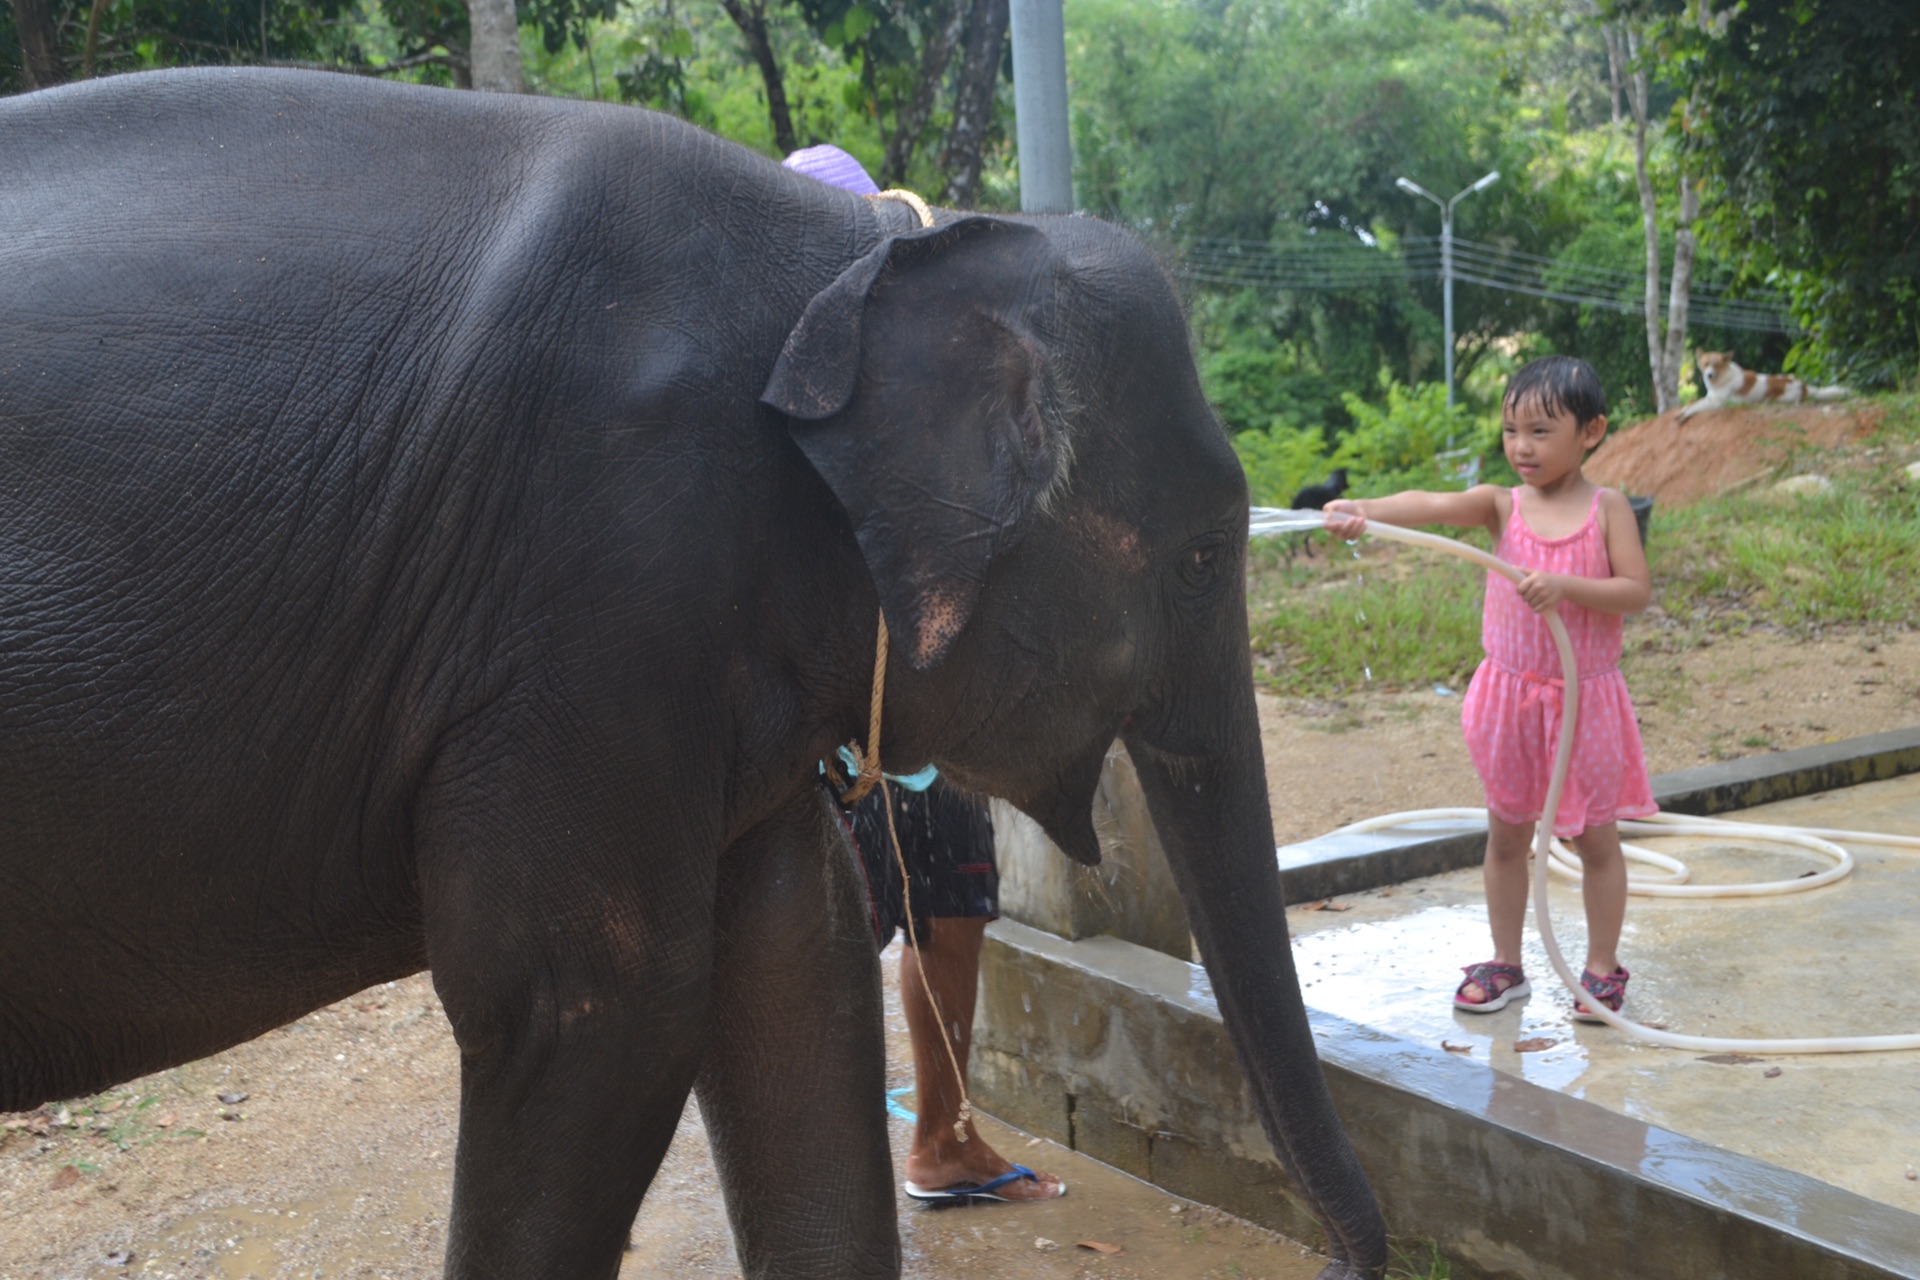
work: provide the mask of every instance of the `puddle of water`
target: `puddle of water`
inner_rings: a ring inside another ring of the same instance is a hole
[[[1403,916],[1319,930],[1294,939],[1295,958],[1306,1003],[1363,1025],[1393,1029],[1393,1034],[1433,1048],[1456,1047],[1452,1050],[1543,1086],[1580,1096],[1577,1084],[1589,1066],[1586,1049],[1573,1037],[1570,1015],[1555,992],[1536,982],[1535,995],[1492,1014],[1457,1013],[1450,1001],[1460,967],[1485,959],[1489,946],[1484,908],[1455,905],[1430,906]],[[1523,960],[1530,976],[1549,972],[1543,953]]]

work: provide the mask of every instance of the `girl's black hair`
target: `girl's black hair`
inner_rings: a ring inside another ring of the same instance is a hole
[[[1513,375],[1503,396],[1503,407],[1511,407],[1526,401],[1537,401],[1551,416],[1567,411],[1581,427],[1607,413],[1606,393],[1596,371],[1582,359],[1566,356],[1548,356],[1530,362]]]

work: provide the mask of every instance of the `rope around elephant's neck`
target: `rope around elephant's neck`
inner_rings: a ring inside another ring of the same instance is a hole
[[[890,791],[880,769],[879,748],[885,667],[889,638],[883,610],[879,618],[875,668],[872,687],[868,749],[863,753],[855,743],[848,746],[859,763],[859,774],[843,797],[844,804],[854,805],[877,784],[881,789],[890,841],[901,878],[902,906],[909,942],[918,956],[921,952],[911,901],[910,878],[897,832]],[[969,1141],[968,1125],[972,1116],[970,1095],[945,1018],[921,963],[916,965],[922,989],[938,1026],[960,1096],[960,1104],[953,1127],[956,1140],[963,1144]],[[903,189],[890,189],[867,197],[871,200],[897,201],[912,210],[923,229],[934,226],[933,212],[919,194]],[[925,1108],[926,1100],[916,1099],[916,1110]]]
[[[862,748],[857,740],[848,742],[845,747],[857,763],[857,770],[841,797],[842,804],[849,809],[864,799],[881,780],[880,745],[885,673],[889,647],[889,633],[883,609],[878,615],[875,665],[871,684],[869,730],[866,747]]]
[[[931,209],[921,196],[909,190],[896,188],[875,193],[868,196],[868,200],[897,202],[906,206],[914,212],[922,228],[931,228],[934,224],[934,219]]]
[[[857,742],[848,742],[847,749],[857,763],[857,775],[851,779],[841,798],[844,805],[851,808],[865,798],[881,779],[880,740],[885,668],[890,637],[883,609],[878,614],[876,658],[872,684],[868,741],[864,751]],[[934,219],[931,209],[917,193],[897,188],[870,194],[869,201],[886,201],[903,204],[911,210],[922,228],[933,227]]]

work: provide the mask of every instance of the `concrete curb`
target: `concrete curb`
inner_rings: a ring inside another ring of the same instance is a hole
[[[1665,811],[1691,815],[1717,814],[1857,784],[1920,772],[1920,727],[1747,758],[1653,777],[1655,802]],[[1403,834],[1327,835],[1279,849],[1283,888],[1289,903],[1310,902],[1480,864],[1485,850],[1485,832],[1475,830],[1411,841]]]

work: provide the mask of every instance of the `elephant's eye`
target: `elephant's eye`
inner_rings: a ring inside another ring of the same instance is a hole
[[[1180,554],[1179,573],[1182,585],[1190,595],[1204,593],[1218,582],[1225,555],[1225,540],[1223,536],[1216,534],[1205,536],[1188,545]]]

